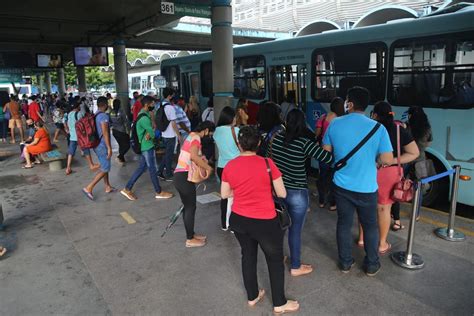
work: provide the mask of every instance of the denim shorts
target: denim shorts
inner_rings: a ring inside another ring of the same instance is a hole
[[[76,152],[78,144],[77,141],[71,141],[69,142],[68,151],[68,155],[74,156]],[[90,155],[90,149],[82,149],[84,155]]]
[[[100,143],[94,150],[98,158],[100,166],[101,171],[106,173],[110,171],[111,167],[111,159],[107,159],[107,148],[104,143]]]

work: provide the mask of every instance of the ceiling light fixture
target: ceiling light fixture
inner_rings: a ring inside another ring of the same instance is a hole
[[[171,46],[171,44],[170,43],[156,42],[144,42],[144,44],[149,45],[165,46]]]
[[[140,31],[135,34],[136,37],[139,37],[148,33],[155,31],[158,28],[154,27],[150,27],[145,29],[141,31]]]

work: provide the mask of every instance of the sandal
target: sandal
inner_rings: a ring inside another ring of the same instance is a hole
[[[299,304],[297,301],[291,300],[287,300],[287,303],[281,306],[275,307],[274,306],[273,312],[275,315],[279,315],[287,313],[291,313],[295,312],[299,310]]]
[[[384,255],[388,253],[389,253],[390,249],[391,251],[392,246],[388,241],[387,244],[388,245],[387,248],[381,251],[379,249],[379,253],[380,255]]]
[[[4,247],[1,247],[0,245],[0,258],[4,256],[7,251],[8,250]]]
[[[405,228],[405,226],[404,226],[400,223],[393,223],[391,227],[391,230],[396,232],[397,231],[401,230]]]
[[[249,308],[250,307],[255,307],[257,303],[258,303],[263,299],[265,294],[265,290],[264,289],[260,289],[257,298],[251,301],[248,301]]]
[[[105,193],[109,194],[110,193],[114,193],[118,191],[116,188],[112,187],[111,188],[109,191],[105,191]]]
[[[94,200],[94,197],[92,193],[87,191],[84,187],[82,190],[82,191],[86,196],[88,198],[92,201]]]
[[[21,168],[24,169],[32,169],[33,167],[33,165],[25,165]]]

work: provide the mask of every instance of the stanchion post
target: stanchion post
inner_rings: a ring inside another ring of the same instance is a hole
[[[424,267],[424,263],[421,257],[413,252],[414,235],[415,231],[416,219],[421,203],[422,196],[421,195],[421,181],[417,181],[415,185],[415,189],[416,189],[413,201],[411,218],[409,226],[409,232],[407,242],[407,250],[405,251],[395,252],[391,254],[391,259],[398,265],[404,268],[411,269],[421,269]]]
[[[465,235],[460,232],[456,232],[454,229],[454,225],[456,213],[458,193],[460,175],[461,169],[461,165],[455,165],[454,168],[455,169],[453,181],[451,189],[451,196],[450,215],[448,225],[448,227],[440,227],[435,230],[435,234],[439,237],[446,240],[451,241],[461,241],[465,240]]]

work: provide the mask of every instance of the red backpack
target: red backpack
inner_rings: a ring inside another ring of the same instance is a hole
[[[97,147],[99,145],[100,141],[96,126],[96,116],[88,113],[86,115],[76,122],[75,126],[76,130],[78,145],[83,149],[88,149]]]

